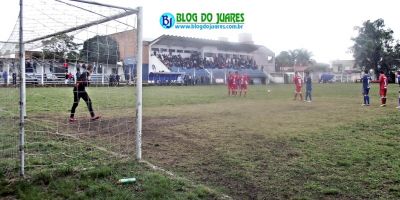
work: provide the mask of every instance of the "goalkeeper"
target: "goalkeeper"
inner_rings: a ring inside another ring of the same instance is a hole
[[[73,89],[74,98],[74,102],[71,109],[71,112],[69,121],[71,122],[75,122],[77,118],[74,118],[75,112],[80,100],[81,97],[86,103],[91,116],[91,120],[96,120],[100,118],[100,116],[96,116],[93,110],[91,100],[85,89],[85,87],[89,85],[89,79],[88,79],[90,75],[93,71],[93,66],[89,64],[87,67],[87,72],[82,73],[78,78],[77,76],[77,82]]]

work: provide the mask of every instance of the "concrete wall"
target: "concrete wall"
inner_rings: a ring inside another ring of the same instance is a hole
[[[109,35],[116,40],[119,46],[120,56],[121,60],[123,60],[127,58],[135,58],[136,56],[136,46],[137,36],[136,29],[132,29],[134,30],[130,30],[113,34]],[[148,43],[144,41],[143,46],[143,54],[142,58],[143,60],[143,64],[148,64],[149,62],[148,47]]]

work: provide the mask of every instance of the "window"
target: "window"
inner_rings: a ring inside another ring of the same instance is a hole
[[[267,56],[268,63],[272,63],[273,61],[273,56]]]
[[[188,50],[184,50],[184,53],[191,53],[193,51]]]
[[[28,61],[28,62],[25,63],[25,72],[29,73],[33,73],[34,71],[32,63]]]
[[[178,53],[183,53],[183,50],[177,50]]]

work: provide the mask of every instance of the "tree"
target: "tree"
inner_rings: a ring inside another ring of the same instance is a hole
[[[318,63],[314,62],[315,63],[311,63],[313,64],[305,70],[307,71],[314,72],[327,72],[331,69],[329,69],[329,64],[323,63]]]
[[[119,61],[119,51],[118,44],[116,40],[109,36],[101,36],[97,35],[85,41],[83,45],[83,49],[81,50],[80,55],[81,56],[83,60],[90,62],[102,63],[115,64]]]
[[[281,71],[279,70],[283,67],[289,67],[293,66],[294,60],[294,59],[291,54],[287,51],[282,51],[276,58],[276,67],[277,67],[276,71]]]
[[[295,56],[296,61],[295,64],[298,65],[303,66],[307,66],[312,63],[311,62],[312,53],[305,49],[295,49],[293,53]]]
[[[390,73],[391,72],[399,70],[400,58],[400,44],[398,40],[395,45],[390,46],[386,45],[384,55],[380,65]]]
[[[294,65],[307,66],[311,64],[311,61],[312,53],[305,49],[294,49],[296,50],[282,51],[276,58],[276,67],[277,67],[276,71],[279,71],[280,68],[285,67],[293,67]]]
[[[42,49],[44,56],[45,59],[56,59],[63,60],[66,58],[70,60],[76,60],[80,59],[76,57],[77,53],[77,51],[80,45],[74,42],[74,36],[69,36],[66,34],[61,34],[51,38],[48,40],[44,40],[42,41],[43,47]]]
[[[373,69],[376,75],[379,76],[379,70],[383,70],[387,73],[389,72],[391,67],[397,62],[398,62],[397,58],[399,58],[400,47],[399,43],[395,44],[393,37],[393,31],[389,28],[385,28],[384,19],[378,19],[372,22],[369,20],[365,21],[361,27],[355,27],[355,30],[358,30],[358,36],[351,39],[354,41],[354,45],[351,48],[356,65],[364,69],[368,70]]]

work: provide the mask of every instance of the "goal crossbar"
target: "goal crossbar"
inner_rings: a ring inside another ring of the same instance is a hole
[[[123,7],[112,5],[101,3],[96,2],[92,1],[80,0],[68,0],[71,1],[83,3],[91,4],[95,5],[108,7],[120,9],[127,10],[132,10],[139,11],[136,9],[129,8],[127,7]]]
[[[134,14],[138,13],[138,10],[130,10],[123,13],[118,14],[107,17],[106,18],[97,20],[84,24],[74,27],[61,31],[47,35],[33,39],[23,42],[26,43],[30,43],[53,37],[54,36],[79,30],[79,29],[83,29],[94,25],[100,24],[117,19],[128,16]]]

